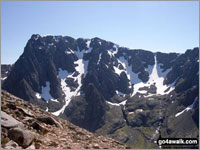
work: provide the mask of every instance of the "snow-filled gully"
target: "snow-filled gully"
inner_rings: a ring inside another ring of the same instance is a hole
[[[125,71],[129,80],[130,80],[130,88],[132,84],[134,89],[134,90],[131,96],[133,96],[137,93],[143,94],[147,94],[147,91],[143,90],[139,90],[140,88],[145,87],[150,87],[150,85],[155,85],[156,87],[156,94],[149,94],[144,97],[147,97],[155,95],[162,95],[170,93],[174,88],[175,83],[176,81],[169,85],[164,85],[164,80],[166,76],[171,70],[172,68],[167,69],[165,72],[161,72],[164,70],[161,68],[161,64],[159,64],[158,65],[156,56],[154,56],[155,64],[152,66],[148,65],[148,67],[144,69],[150,74],[149,76],[149,80],[145,83],[138,77],[139,73],[134,73],[132,70],[132,66],[127,64],[129,63],[127,61],[124,57],[120,57],[118,60],[118,62],[126,69],[121,69],[121,70],[117,67],[113,67],[116,74],[120,75],[121,73],[121,72]],[[166,93],[165,91],[169,88],[169,89]]]
[[[152,69],[152,66],[148,66],[148,68],[146,69],[149,73],[150,74],[149,79],[146,83],[141,82],[134,85],[134,93],[133,91],[132,96],[136,94],[138,92],[143,94],[143,92],[138,90],[140,89],[139,88],[147,86],[148,88],[151,85],[155,85],[156,87],[156,94],[153,95],[162,95],[170,93],[174,88],[175,82],[169,85],[164,85],[164,80],[166,76],[171,70],[171,68],[166,70],[165,72],[162,72],[163,69],[161,69],[160,64],[157,63],[157,59],[155,55],[154,57],[155,63]],[[165,91],[169,88],[170,88],[166,93]],[[152,97],[152,94],[151,95]]]
[[[83,61],[84,50],[80,51],[78,47],[78,51],[76,52],[75,53],[78,58],[79,59],[75,62],[74,63],[78,65],[74,68],[79,72],[79,75],[77,77],[73,77],[73,73],[69,73],[69,72],[60,68],[59,69],[58,77],[61,79],[61,88],[65,95],[65,104],[61,109],[57,111],[52,113],[53,114],[57,116],[64,112],[65,108],[67,107],[71,100],[73,96],[77,96],[80,95],[80,89],[82,85],[81,80],[83,74],[85,78],[85,76],[87,72],[88,61],[84,60]],[[73,80],[78,82],[78,88],[76,88],[76,90],[72,92],[65,82],[66,78],[70,78],[68,77],[73,78],[75,79]],[[91,50],[90,47],[89,50]]]

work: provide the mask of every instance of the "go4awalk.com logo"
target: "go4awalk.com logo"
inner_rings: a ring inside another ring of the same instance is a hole
[[[158,144],[159,148],[198,148],[198,139],[196,138],[161,138],[161,137],[159,138],[154,142]]]

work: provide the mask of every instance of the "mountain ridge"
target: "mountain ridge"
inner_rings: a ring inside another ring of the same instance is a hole
[[[39,106],[43,109],[48,111],[90,131],[117,138],[121,135],[124,138],[117,139],[133,146],[137,143],[138,138],[146,140],[142,141],[152,146],[154,145],[149,142],[148,133],[142,131],[142,127],[148,128],[145,130],[155,130],[159,127],[166,136],[175,132],[168,132],[169,128],[166,123],[168,119],[173,129],[175,127],[169,118],[172,115],[175,120],[176,118],[173,113],[177,113],[193,103],[198,95],[199,83],[198,85],[199,55],[199,48],[188,50],[183,54],[171,53],[168,54],[159,52],[155,53],[144,50],[131,50],[108,41],[103,40],[99,38],[87,39],[80,38],[76,39],[66,36],[48,36],[42,37],[39,35],[32,35],[31,39],[27,42],[24,52],[13,66],[9,75],[4,82],[2,87],[9,92]],[[194,127],[198,122],[197,113],[198,107],[194,107],[195,111],[193,115]],[[129,133],[124,131],[134,130],[139,137],[128,137]],[[172,114],[167,114],[165,106],[170,109],[175,109]],[[162,128],[157,125],[161,123],[164,125]],[[183,114],[191,112],[186,110]],[[152,118],[153,122],[147,118]],[[158,116],[157,112],[160,112]]]

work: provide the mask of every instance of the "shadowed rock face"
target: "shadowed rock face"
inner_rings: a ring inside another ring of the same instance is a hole
[[[10,72],[12,67],[12,65],[10,65],[2,64],[1,67],[1,85],[2,85],[5,79],[6,79]]]
[[[23,53],[13,66],[11,71],[3,84],[2,88],[15,95],[41,107],[41,108],[70,121],[75,124],[90,131],[113,137],[130,145],[137,148],[143,145],[150,146],[155,148],[155,144],[149,142],[156,129],[163,124],[162,129],[163,135],[168,136],[180,132],[174,124],[176,119],[175,115],[195,102],[193,101],[199,96],[198,92],[199,86],[198,80],[199,76],[199,48],[188,50],[184,54],[172,53],[163,53],[159,52],[155,53],[146,50],[136,49],[132,50],[124,47],[121,47],[116,44],[99,38],[87,39],[80,38],[76,39],[66,36],[42,36],[35,34],[28,41]],[[198,112],[199,108],[196,104],[191,110],[184,112],[187,113],[193,112],[191,115],[186,115],[188,119],[192,119],[192,125],[196,126],[198,123]],[[194,134],[188,129],[188,134]],[[109,119],[113,117],[119,119]],[[184,137],[188,135],[182,134]]]

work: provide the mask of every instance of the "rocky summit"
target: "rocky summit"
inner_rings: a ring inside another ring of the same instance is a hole
[[[113,138],[128,145],[132,148],[159,148],[154,142],[159,136],[164,137],[172,137],[177,138],[190,137],[197,138],[199,131],[199,48],[188,49],[185,53],[164,53],[158,52],[154,53],[148,50],[136,49],[130,49],[99,38],[85,39],[82,38],[76,39],[66,36],[42,36],[35,34],[28,40],[23,53],[11,68],[3,83],[2,88],[12,94],[40,107],[45,111],[69,121],[78,126],[87,130],[104,136]]]

